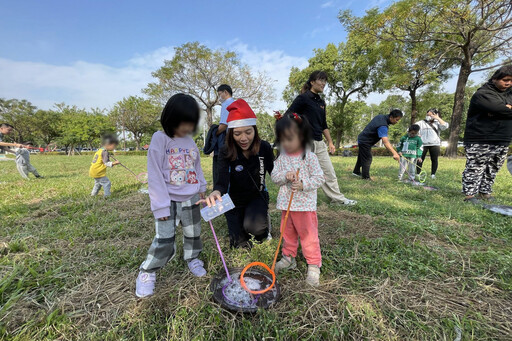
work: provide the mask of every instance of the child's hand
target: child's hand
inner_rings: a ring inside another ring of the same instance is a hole
[[[297,176],[296,172],[290,171],[286,173],[286,180],[292,182],[298,181],[297,180]]]
[[[423,161],[420,157],[418,160],[417,158],[417,163],[420,164],[422,164]]]
[[[298,180],[293,182],[291,187],[294,192],[298,191],[302,191],[303,189],[303,185],[302,181]]]
[[[157,219],[160,221],[167,221],[168,219],[168,217],[162,217]]]
[[[203,193],[199,193],[200,199],[205,199],[205,192],[201,192]]]
[[[113,166],[116,165],[120,164],[120,162],[116,160],[116,162],[115,160],[112,164]]]

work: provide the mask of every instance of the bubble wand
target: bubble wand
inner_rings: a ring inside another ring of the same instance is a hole
[[[253,262],[247,265],[242,271],[240,277],[240,282],[242,287],[248,292],[256,295],[265,293],[273,288],[275,284],[276,278],[275,271],[275,267],[277,259],[283,238],[284,232],[289,215],[292,202],[294,194],[294,192],[292,191],[285,216],[280,228],[280,236],[273,260],[271,268],[267,265],[261,262]],[[264,289],[260,290],[253,290],[249,289],[245,281],[244,276],[248,269],[255,266],[259,266],[264,268],[271,274],[272,278],[272,282],[270,286]],[[298,169],[296,175],[299,180],[299,173],[300,169]]]

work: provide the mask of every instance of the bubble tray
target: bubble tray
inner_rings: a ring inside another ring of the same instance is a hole
[[[260,295],[253,295],[243,289],[240,284],[240,274],[244,268],[230,268],[229,272],[233,282],[228,284],[228,279],[224,270],[218,273],[211,281],[210,288],[213,294],[213,299],[225,309],[235,312],[250,313],[254,313],[260,308],[266,309],[279,301],[280,297],[280,289],[277,281],[272,289],[265,293]],[[260,290],[266,288],[272,284],[272,276],[264,270],[257,268],[251,268],[246,273],[244,278],[249,289],[254,290]],[[223,294],[223,286],[225,288]]]

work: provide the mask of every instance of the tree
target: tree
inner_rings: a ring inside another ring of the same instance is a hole
[[[263,73],[254,72],[246,65],[242,63],[236,53],[220,49],[213,50],[196,42],[191,42],[175,48],[175,56],[170,60],[164,61],[164,66],[152,73],[158,82],[148,84],[147,88],[142,91],[162,103],[166,102],[168,98],[177,93],[184,93],[192,95],[206,112],[206,123],[210,126],[213,121],[213,108],[220,104],[216,88],[223,83],[231,85],[235,98],[243,98],[255,108],[260,108],[273,99],[273,80]]]
[[[268,114],[263,112],[263,113],[256,113],[257,118],[257,122],[258,131],[260,138],[272,144],[274,143],[275,137],[275,123],[276,121],[273,115]]]
[[[289,83],[282,96],[288,100],[298,94],[300,88],[307,80],[310,73],[314,70],[322,70],[328,75],[326,96],[328,100],[332,100],[331,107],[334,113],[328,113],[332,121],[336,148],[339,147],[350,120],[344,117],[344,109],[350,98],[354,96],[365,97],[369,92],[379,89],[381,78],[381,66],[379,52],[376,48],[375,40],[363,39],[356,35],[349,35],[347,42],[336,45],[331,43],[327,45],[325,49],[315,49],[315,54],[309,61],[309,66],[302,70],[292,68],[289,79]]]
[[[465,88],[471,73],[487,70],[510,62],[512,52],[512,2],[508,0],[403,0],[396,3],[404,7],[402,21],[415,32],[423,32],[421,37],[413,36],[409,37],[398,30],[395,38],[412,44],[425,43],[433,43],[441,53],[448,61],[452,61],[458,65],[458,76],[453,105],[447,156],[456,158],[457,152],[457,144],[461,129],[464,108]],[[489,65],[499,59],[497,65]]]
[[[139,150],[141,145],[142,138],[145,134],[154,132],[158,129],[157,125],[161,111],[161,107],[155,104],[153,101],[136,96],[131,96],[116,103],[109,115],[112,121],[120,131],[127,131],[131,133],[136,143],[136,149]]]
[[[14,133],[12,137],[15,141],[23,142],[35,139],[35,134],[36,128],[40,125],[34,118],[36,107],[26,100],[9,99],[7,100],[0,98],[0,117],[2,122],[6,122],[14,126]]]
[[[415,20],[421,20],[425,14],[420,11],[412,11],[408,2],[398,2],[390,6],[381,13],[376,9],[372,9],[362,18],[353,17],[348,9],[339,13],[339,21],[353,34],[361,35],[362,37],[377,38],[379,47],[384,63],[385,76],[383,81],[385,89],[396,88],[407,92],[411,100],[411,113],[410,120],[411,124],[417,120],[417,100],[418,90],[428,85],[438,83],[447,79],[449,70],[453,65],[454,61],[447,58],[446,51],[439,47],[439,42],[426,40],[426,33],[420,26],[408,24],[413,16],[419,16]]]
[[[46,145],[47,145],[55,141],[60,135],[61,131],[60,126],[62,122],[62,116],[60,112],[52,110],[37,110],[34,116],[35,121],[38,122],[37,127],[36,134],[38,138]]]

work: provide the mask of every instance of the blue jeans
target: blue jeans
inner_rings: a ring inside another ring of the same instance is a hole
[[[111,192],[110,193],[111,184],[110,179],[109,181],[108,177],[104,176],[105,177],[95,178],[94,177],[95,183],[91,193],[91,197],[97,195],[101,188],[102,186],[104,190],[104,197],[106,197],[110,196]]]

